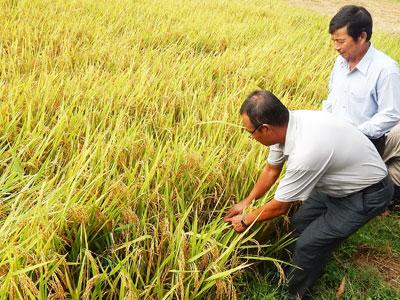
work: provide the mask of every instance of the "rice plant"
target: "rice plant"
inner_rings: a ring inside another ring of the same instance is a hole
[[[266,160],[267,150],[242,134],[238,109],[244,97],[255,88],[267,88],[273,91],[292,109],[317,109],[325,96],[329,72],[335,55],[326,31],[327,19],[277,1],[220,0],[216,1],[140,0],[89,1],[3,0],[0,4],[0,220],[0,295],[5,299],[236,299],[235,278],[257,261],[257,254],[264,260],[276,261],[276,253],[291,239],[286,234],[259,243],[257,235],[267,224],[237,235],[222,220],[224,209],[247,194]],[[375,36],[377,46],[399,60],[400,37]],[[270,194],[260,201],[268,201]]]

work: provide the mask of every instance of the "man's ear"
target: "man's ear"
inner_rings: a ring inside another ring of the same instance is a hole
[[[271,125],[267,124],[263,124],[262,126],[262,130],[269,131],[271,130]]]
[[[360,41],[364,40],[366,43],[367,38],[367,34],[364,30],[360,35],[358,39]]]

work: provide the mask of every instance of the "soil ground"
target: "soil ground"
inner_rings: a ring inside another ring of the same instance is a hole
[[[372,268],[376,269],[385,282],[394,288],[399,289],[400,287],[400,262],[399,258],[395,256],[390,248],[382,249],[375,249],[367,245],[362,245],[358,247],[358,251],[353,255],[353,260],[357,266],[365,268]]]
[[[336,0],[331,0],[327,1],[323,0],[288,0],[289,4],[302,7],[319,12],[324,15],[333,16],[339,9],[341,7],[348,4],[360,5],[366,7],[372,16],[374,24],[374,30],[390,33],[400,34],[400,1],[390,0],[382,0],[378,1],[374,0],[356,0],[352,1]]]

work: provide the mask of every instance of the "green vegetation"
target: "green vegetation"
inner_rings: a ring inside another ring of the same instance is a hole
[[[293,109],[318,108],[325,95],[329,73],[335,54],[326,31],[327,19],[276,1],[177,1],[117,1],[5,0],[0,2],[0,141],[0,298],[56,299],[234,299],[240,296],[242,276],[259,255],[273,262],[288,239],[285,235],[260,242],[258,229],[238,236],[221,220],[224,209],[248,193],[265,161],[267,150],[241,132],[238,109],[244,97],[255,88],[269,88]],[[374,36],[374,43],[393,57],[400,60],[400,37]],[[275,297],[276,281],[263,282],[266,297]]]

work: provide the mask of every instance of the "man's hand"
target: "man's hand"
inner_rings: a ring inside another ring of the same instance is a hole
[[[264,195],[271,187],[276,181],[279,177],[279,176],[284,164],[274,165],[267,163],[264,168],[255,185],[249,195],[245,199],[238,203],[232,206],[226,213],[224,217],[224,222],[230,222],[232,217],[243,213],[243,210],[249,206],[253,200],[257,199]]]
[[[282,215],[286,213],[292,204],[292,202],[284,202],[273,199],[264,204],[264,205],[249,212],[244,216],[242,212],[238,213],[239,209],[241,212],[248,205],[243,205],[248,202],[243,201],[233,206],[228,212],[224,219],[225,222],[230,222],[234,230],[239,233],[245,231],[247,227],[255,221],[260,222],[274,218]],[[243,219],[244,224],[240,223]]]
[[[230,218],[230,221],[233,229],[238,233],[244,232],[245,231],[247,227],[244,227],[241,222],[244,216],[241,214]]]
[[[224,217],[224,221],[227,222],[231,222],[234,216],[242,214],[243,210],[249,206],[245,201],[242,201],[232,206],[226,213]],[[239,221],[240,223],[240,220]]]

